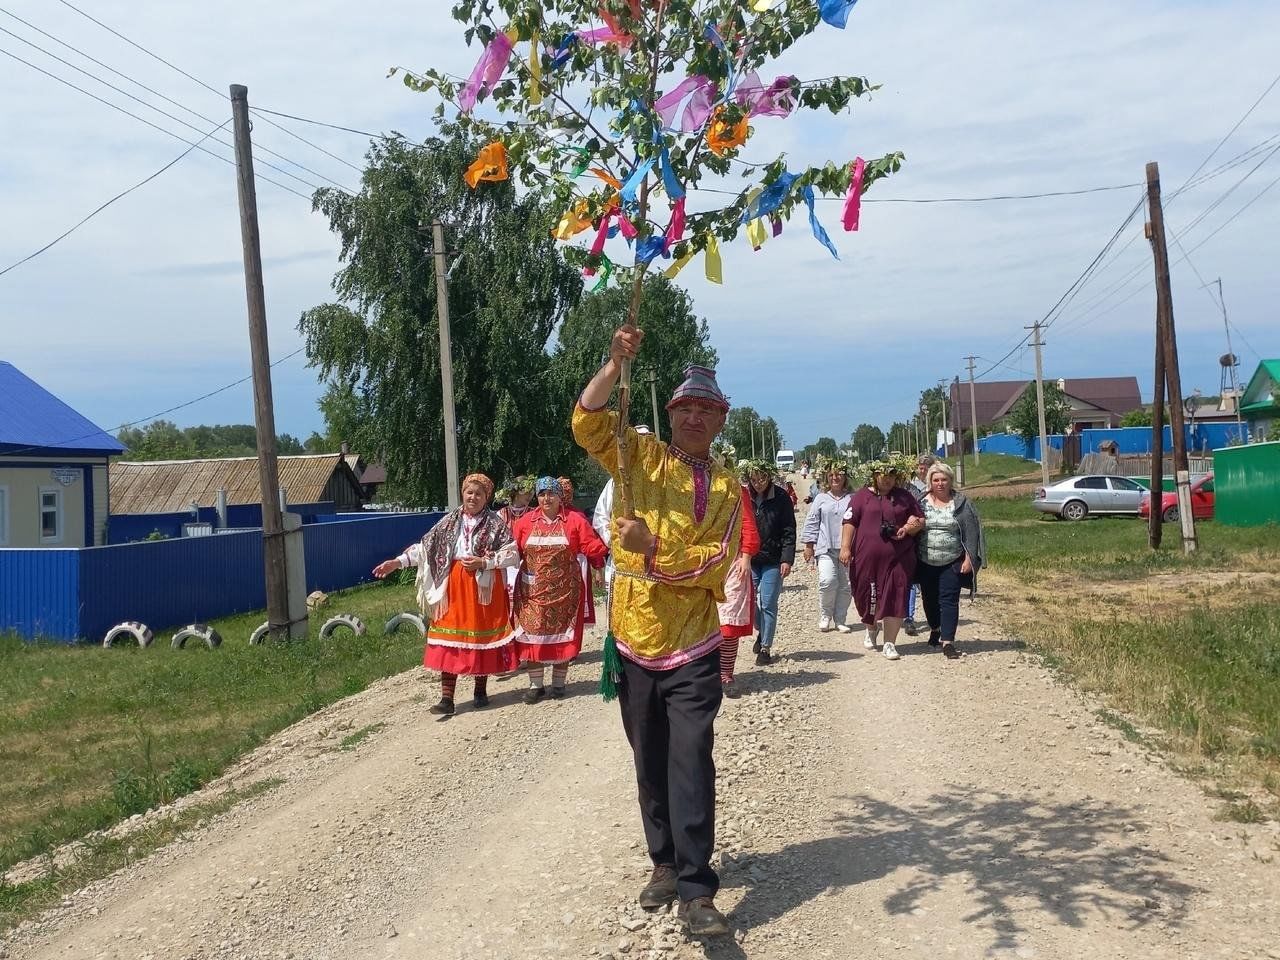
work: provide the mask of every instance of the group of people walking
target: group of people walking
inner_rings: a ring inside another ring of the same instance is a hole
[[[739,696],[734,670],[741,639],[752,636],[757,666],[773,663],[779,595],[795,564],[797,540],[796,495],[763,460],[743,463],[736,474],[711,457],[711,444],[723,429],[729,406],[712,369],[690,366],[667,406],[672,440],[662,443],[647,430],[624,426],[606,406],[625,364],[636,357],[644,332],[626,325],[613,334],[607,361],[584,389],[571,416],[575,441],[612,476],[590,520],[573,506],[572,489],[562,477],[518,481],[501,511],[489,508],[495,486],[485,474],[472,474],[463,481],[461,502],[417,543],[373,569],[377,578],[414,566],[419,603],[429,619],[423,665],[441,675],[441,696],[432,713],[452,716],[458,676],[474,676],[474,706],[488,705],[487,678],[523,669],[530,681],[524,697],[531,705],[546,697],[546,667],[551,666],[550,697],[564,697],[569,665],[581,650],[584,625],[594,616],[589,567],[604,568],[610,596],[602,691],[616,690],[622,725],[633,755],[641,819],[653,870],[637,899],[649,911],[679,902],[677,917],[695,937],[729,934],[728,919],[714,905],[720,881],[712,865],[716,794],[713,725],[723,697]],[[919,582],[933,641],[954,652],[959,589],[982,565],[984,553],[977,516],[943,464],[931,464],[920,476],[922,497],[910,493],[899,465],[877,463],[866,486],[854,492],[848,468],[839,465],[824,471],[801,535],[805,559],[819,568],[820,629],[849,633],[848,609],[855,602],[871,647],[883,633],[885,655],[892,659],[914,582]]]

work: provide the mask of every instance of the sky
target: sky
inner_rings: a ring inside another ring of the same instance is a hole
[[[802,213],[757,253],[742,238],[724,249],[724,284],[709,284],[696,260],[680,276],[709,325],[725,393],[779,422],[787,445],[798,448],[824,434],[844,441],[861,421],[886,427],[910,416],[921,390],[964,373],[968,354],[984,379],[1022,379],[1035,371],[1024,326],[1046,317],[1141,202],[1146,162],[1159,161],[1171,241],[1173,293],[1184,393],[1216,394],[1226,340],[1220,305],[1201,285],[1221,278],[1243,381],[1262,357],[1280,357],[1274,290],[1280,204],[1280,160],[1264,152],[1178,194],[1199,167],[1201,177],[1280,133],[1280,85],[1226,136],[1275,79],[1280,6],[1269,0],[1084,0],[1064,5],[1035,0],[860,0],[843,31],[823,25],[762,75],[865,75],[882,87],[840,115],[802,111],[787,119],[758,118],[744,156],[758,161],[786,151],[790,168],[904,151],[905,167],[868,192],[858,233],[841,232],[839,201],[819,202],[819,211],[841,254],[837,262],[813,239]],[[6,359],[105,429],[147,418],[249,375],[249,352],[234,167],[195,151],[36,258],[0,276],[0,359]],[[386,76],[393,65],[467,75],[480,51],[466,46],[447,0],[281,0],[249,5],[222,0],[152,4],[123,0],[71,0],[77,7],[218,91],[245,83],[252,105],[374,132],[429,136],[434,101]],[[175,159],[187,145],[0,54],[0,271],[55,238],[99,205]],[[308,181],[356,188],[367,139],[318,126],[281,120],[300,140],[259,120],[254,129],[257,170],[304,195],[260,182],[258,191],[271,356],[278,360],[301,349],[297,320],[306,308],[329,300],[339,249],[322,216],[310,210]],[[77,13],[66,0],[0,0],[0,48],[188,139],[198,139],[229,116],[228,102]],[[1141,209],[1045,334],[1046,378],[1135,375],[1150,399],[1155,300]],[[316,376],[301,352],[274,367],[276,429],[302,438],[323,427]],[[164,415],[179,424],[252,422],[252,387],[247,382]],[[886,198],[936,199],[1121,187],[1125,188],[1043,199],[968,203],[885,203]],[[16,34],[191,123],[187,128],[61,64],[11,35]],[[18,21],[15,16],[180,104],[153,97]],[[228,160],[232,150],[211,140],[207,148]]]

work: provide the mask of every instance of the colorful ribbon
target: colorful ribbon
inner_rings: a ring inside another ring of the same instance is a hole
[[[504,144],[500,141],[495,141],[478,150],[477,158],[464,174],[464,179],[471,189],[475,190],[480,182],[496,182],[508,179],[508,155]]]
[[[571,33],[563,37],[554,54],[550,65],[552,70],[556,70],[563,66],[573,56],[573,49],[576,45],[578,41],[578,37],[576,33]]]
[[[860,204],[860,198],[862,190],[865,170],[865,162],[862,157],[857,157],[854,161],[850,184],[844,204],[842,217],[843,229],[847,232],[859,230]]]
[[[591,292],[599,292],[605,288],[613,272],[613,263],[607,255],[600,254],[600,264],[599,277]]]
[[[802,195],[808,207],[809,221],[814,237],[827,248],[835,259],[839,259],[837,250],[823,226],[818,220],[815,209],[815,199],[813,189],[809,184],[802,188]]]
[[[458,105],[463,114],[470,113],[476,104],[480,92],[490,93],[505,70],[511,57],[513,45],[511,39],[504,33],[498,33],[486,46],[464,86],[458,95]]]
[[[591,221],[587,215],[589,211],[589,203],[585,200],[580,200],[573,205],[572,209],[563,213],[553,234],[557,240],[566,241],[588,229],[591,225]]]
[[[747,237],[755,251],[760,250],[766,240],[766,233],[763,218],[757,218],[747,222]],[[762,191],[758,186],[748,194],[747,200],[748,206],[754,203]]]
[[[641,264],[647,264],[657,257],[666,253],[666,245],[663,235],[653,235],[642,240],[636,247],[636,263]]]
[[[530,42],[530,56],[529,60],[530,80],[528,91],[528,99],[531,105],[538,105],[542,102],[543,96],[541,88],[542,67],[541,60],[541,54],[538,31],[534,30]]]
[[[722,157],[730,151],[745,144],[749,134],[748,118],[744,116],[732,123],[725,120],[723,108],[717,108],[715,116],[707,130],[705,140],[708,147],[716,156]]]
[[[638,235],[638,231],[634,224],[629,218],[621,213],[618,218],[618,225],[621,233],[626,240],[631,241],[635,239]]]
[[[714,235],[710,235],[708,241],[705,252],[705,276],[710,283],[723,284],[722,264],[718,241]]]
[[[686,198],[682,195],[673,205],[671,220],[665,233],[663,253],[669,253],[672,246],[683,239],[686,221]]]
[[[691,251],[672,263],[672,265],[665,270],[663,275],[667,279],[674,279],[692,259],[694,254]]]
[[[631,204],[637,202],[637,193],[643,181],[656,162],[656,158],[651,157],[638,165],[632,172],[625,183],[621,186],[620,195],[624,203]]]
[[[768,88],[763,86],[757,74],[753,71],[744,75],[734,94],[734,99],[747,109],[749,117],[762,116],[788,117],[796,108],[796,100],[791,89],[796,78],[792,76],[778,76]]]
[[[798,177],[784,170],[774,182],[764,187],[753,203],[749,201],[742,217],[742,222],[746,223],[769,215],[779,208],[789,195],[792,187]]]
[[[849,15],[857,0],[818,0],[821,19],[833,27],[844,29]]]
[[[664,128],[674,129],[676,113],[681,103],[688,99],[679,129],[683,133],[693,132],[702,128],[713,109],[716,92],[715,83],[706,76],[698,74],[687,77],[673,89],[654,102],[654,109],[661,119]]]
[[[589,257],[593,261],[602,256],[605,242],[609,235],[611,220],[620,213],[617,208],[612,208],[602,218],[596,236],[588,253]],[[583,272],[585,276],[594,276],[596,271],[594,266],[587,265]]]

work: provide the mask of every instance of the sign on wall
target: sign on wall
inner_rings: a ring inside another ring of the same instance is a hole
[[[81,478],[82,472],[76,468],[51,468],[50,473],[51,478],[63,486],[69,486],[77,480]]]

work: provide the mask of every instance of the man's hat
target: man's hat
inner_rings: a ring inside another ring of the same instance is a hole
[[[718,386],[715,370],[697,365],[691,365],[685,368],[685,379],[676,389],[666,407],[668,411],[685,402],[704,402],[720,408],[727,413],[730,407],[728,400]]]

